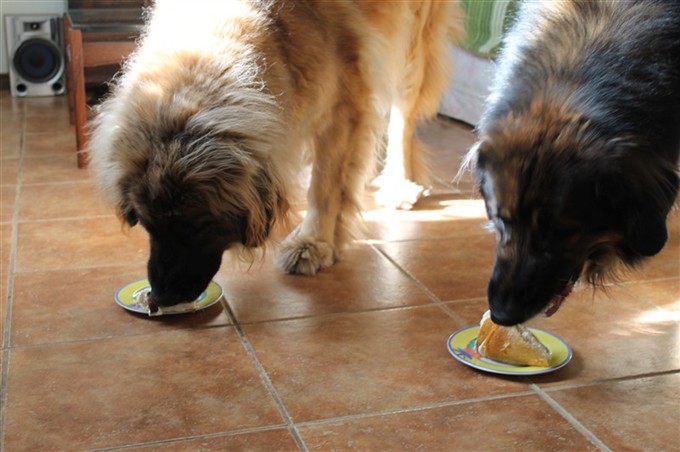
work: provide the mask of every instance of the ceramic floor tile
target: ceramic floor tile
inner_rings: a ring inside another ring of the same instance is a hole
[[[633,271],[626,278],[633,281],[641,281],[653,279],[664,279],[680,277],[680,231],[674,235],[671,235],[664,248],[659,254],[649,259],[642,264],[639,270]]]
[[[594,294],[591,289],[585,288],[575,291],[566,301],[555,315],[549,318],[536,318],[530,321],[529,325],[543,329],[559,336],[572,347],[574,356],[571,362],[562,369],[549,374],[532,378],[536,383],[550,385],[607,379],[669,371],[680,369],[680,344],[677,339],[680,334],[680,324],[671,318],[655,315],[659,311],[621,289],[612,286],[607,293],[599,291]],[[469,324],[478,324],[486,304],[483,300],[476,302],[447,304],[451,310]]]
[[[19,224],[17,260],[17,272],[61,270],[79,268],[144,263],[148,258],[148,239],[145,231],[138,227],[133,228],[125,232],[121,224],[114,216],[73,220],[61,220],[26,223]]]
[[[483,202],[479,199],[463,199],[442,195],[424,198],[410,211],[383,209],[376,209],[366,212],[364,218],[369,229],[369,238],[379,241],[393,241],[412,240],[422,238],[445,238],[480,234],[485,232],[483,226],[487,221]]]
[[[33,122],[38,123],[48,121],[53,121],[62,124],[66,124],[70,123],[68,104],[62,104],[60,100],[53,104],[55,105],[33,105],[27,106],[24,113],[27,123]]]
[[[19,274],[15,277],[12,316],[11,345],[15,346],[80,340],[167,331],[183,328],[196,328],[229,324],[228,315],[220,303],[193,314],[152,317],[131,313],[119,307],[114,301],[114,295],[118,289],[145,276],[144,264],[133,266],[67,271],[59,271]]]
[[[216,279],[224,288],[226,297],[233,310],[237,320],[242,323],[285,318],[299,317],[429,303],[430,299],[413,281],[377,251],[367,245],[357,245],[346,250],[337,264],[313,276],[290,275],[285,273],[273,262],[278,255],[276,250],[271,250],[263,264],[254,264],[251,269],[225,264]]]
[[[67,182],[56,184],[39,184],[23,186],[21,192],[21,204],[20,217],[22,221],[28,221],[99,216],[112,214],[115,210],[106,204],[97,193],[93,184],[87,180],[79,182]],[[59,193],[60,202],[54,202],[55,193]]]
[[[5,343],[6,313],[8,289],[8,285],[10,273],[9,268],[11,252],[12,252],[12,224],[0,224],[0,343],[3,347]]]
[[[5,223],[0,225],[0,270],[4,271],[8,271],[12,242],[12,225]]]
[[[280,415],[232,327],[222,327],[61,345],[11,349],[7,392],[4,445],[7,450],[46,450],[56,447],[63,450],[84,450],[174,439],[282,424]]]
[[[439,189],[452,190],[466,194],[467,184],[452,184],[451,182],[457,174],[467,151],[475,141],[475,137],[470,126],[443,118],[438,118],[420,125],[417,132],[417,136],[427,147],[432,163],[432,175],[435,181],[434,188]]]
[[[299,450],[295,442],[289,432],[283,428],[263,431],[235,434],[225,436],[197,439],[175,442],[175,443],[144,446],[130,448],[133,450],[168,452],[175,451],[199,451],[203,452],[208,451],[294,451]]]
[[[446,339],[459,326],[437,307],[415,307],[395,310],[338,315],[250,325],[243,326],[245,331],[294,422],[365,413],[383,410],[395,410],[428,404],[523,391],[527,390],[526,384],[509,379],[491,378],[459,365],[448,353],[445,345]]]
[[[680,438],[678,427],[680,423],[680,372],[674,374],[607,383],[598,385],[558,391],[550,391],[549,395],[574,416],[612,450],[619,451],[662,451],[677,450]]]
[[[74,126],[70,125],[67,112],[63,115],[56,116],[48,116],[47,119],[42,118],[32,121],[26,121],[25,132],[27,135],[32,134],[52,134],[56,135],[63,134],[70,134],[75,138],[75,130]],[[27,113],[27,117],[30,117],[30,113]]]
[[[66,131],[43,133],[26,133],[24,140],[24,155],[27,157],[43,156],[53,154],[75,154],[76,150],[76,143],[75,132],[68,129]]]
[[[11,222],[14,216],[16,193],[16,188],[13,186],[0,186],[0,223],[6,223]]]
[[[641,302],[621,289],[611,287],[608,293],[598,292],[594,297],[591,290],[583,290],[567,301],[556,315],[549,319],[537,319],[535,326],[550,330],[569,342],[574,350],[574,362],[565,368],[561,377],[576,381],[614,378],[680,369],[680,343],[677,339],[680,334],[680,323],[669,316],[657,316],[658,310]],[[546,376],[535,381],[551,383],[551,375]]]
[[[421,240],[378,244],[377,246],[404,268],[443,301],[474,298],[485,296],[488,278],[490,274],[494,258],[494,235],[486,233],[476,235],[438,240]]]
[[[351,450],[392,451],[403,450],[462,451],[493,451],[524,450],[530,451],[553,450],[575,450],[584,451],[599,450],[564,419],[537,396],[531,395],[428,409],[419,411],[348,420],[341,422],[299,427],[300,433],[310,451],[335,450]]]
[[[8,136],[14,134],[20,134],[24,127],[25,122],[24,119],[23,114],[13,114],[5,115],[3,114],[0,120],[0,130],[3,136]]]
[[[38,157],[26,157],[23,162],[23,176],[22,180],[23,184],[46,183],[65,182],[82,181],[91,179],[91,175],[87,169],[77,169],[76,152],[70,154],[49,155]]]
[[[16,115],[23,115],[25,108],[25,103],[23,99],[19,99],[11,96],[9,91],[0,90],[0,110],[5,116]]]
[[[0,298],[0,319],[0,347],[4,348],[6,340],[5,339],[5,334],[7,327],[6,315],[7,303],[7,287],[8,275],[4,272],[0,270]]]
[[[563,337],[574,349],[575,359],[561,371],[529,379],[500,378],[467,367],[451,358],[444,343],[453,331],[478,322],[486,307],[486,285],[493,261],[493,235],[484,232],[485,212],[471,173],[466,171],[458,183],[451,183],[475,137],[469,126],[441,119],[419,126],[418,135],[431,151],[435,179],[432,192],[408,212],[390,212],[375,206],[371,192],[366,193],[368,240],[345,252],[336,266],[311,278],[285,275],[273,263],[279,254],[272,248],[261,265],[233,267],[228,258],[215,279],[224,285],[228,301],[281,398],[310,450],[399,450],[421,448],[432,450],[588,450],[594,447],[530,389],[529,382],[535,382],[614,450],[668,449],[677,419],[680,349],[677,313],[680,275],[680,208],[670,214],[669,241],[661,253],[606,294],[578,289],[555,317],[530,322]],[[0,184],[3,188],[0,218],[0,331],[9,360],[0,363],[10,380],[1,382],[7,395],[0,450],[135,448],[158,450],[294,450],[298,448],[220,304],[194,315],[154,319],[125,312],[112,301],[116,288],[144,276],[148,250],[146,233],[139,227],[125,233],[110,209],[95,197],[90,171],[76,169],[74,129],[69,123],[66,97],[16,99],[0,90]],[[12,296],[11,319],[5,318],[13,195],[21,171],[17,265]],[[446,312],[398,267],[408,272],[446,304]]]
[[[44,97],[29,97],[22,99],[26,107],[26,113],[27,117],[34,115],[49,114],[58,111],[62,111],[66,116],[68,113],[68,101],[66,96],[48,96]],[[69,119],[67,115],[65,119]]]
[[[4,159],[15,158],[19,157],[21,146],[21,129],[12,128],[7,130],[3,127],[0,138],[0,165],[5,164]]]
[[[18,178],[19,168],[19,160],[16,158],[2,158],[0,161],[0,185],[5,186],[12,186],[16,184]]]
[[[626,284],[625,288],[640,299],[650,302],[664,309],[673,311],[680,312],[680,279],[666,280]]]

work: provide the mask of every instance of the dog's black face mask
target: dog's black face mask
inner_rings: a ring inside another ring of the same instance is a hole
[[[233,242],[242,241],[245,233],[243,220],[236,220],[231,228],[220,227],[211,221],[190,221],[177,217],[167,216],[151,222],[144,219],[139,219],[149,234],[150,256],[147,266],[147,273],[151,288],[151,298],[158,306],[169,306],[197,299],[206,288],[219,269],[223,253]],[[128,218],[128,222],[134,225],[136,218]]]
[[[550,167],[542,161],[494,155],[491,148],[479,152],[476,170],[489,218],[497,235],[496,259],[488,287],[488,296],[493,322],[507,326],[521,323],[543,312],[547,315],[554,314],[580,276],[592,283],[601,283],[606,274],[614,272],[618,264],[633,266],[645,257],[659,253],[667,239],[665,220],[675,197],[672,193],[659,203],[646,194],[644,181],[638,179],[631,185],[629,177],[613,177],[610,169],[590,162],[559,162],[558,167]],[[669,184],[677,191],[677,176],[669,174]]]
[[[223,252],[236,237],[232,238],[208,224],[196,226],[185,222],[177,221],[160,228],[152,226],[146,228],[150,236],[150,256],[147,267],[148,278],[151,286],[151,297],[158,306],[169,306],[195,300],[206,288],[219,269]]]

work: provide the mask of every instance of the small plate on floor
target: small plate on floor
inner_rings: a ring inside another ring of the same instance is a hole
[[[169,308],[161,308],[157,311],[151,312],[148,305],[147,299],[147,295],[151,290],[150,284],[146,278],[123,286],[116,292],[114,297],[117,304],[127,310],[138,313],[154,316],[189,313],[205,309],[213,305],[219,301],[223,294],[223,288],[217,283],[212,280],[206,289],[195,301],[181,304]]]
[[[532,366],[521,366],[503,363],[483,357],[476,350],[476,340],[480,326],[472,326],[460,330],[452,334],[447,341],[447,347],[452,356],[460,362],[476,369],[492,373],[507,375],[537,375],[552,372],[565,366],[572,359],[572,349],[565,341],[557,336],[542,330],[529,327],[530,331],[549,349],[552,355],[548,367]]]

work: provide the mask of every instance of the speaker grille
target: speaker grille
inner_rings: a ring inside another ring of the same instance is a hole
[[[55,77],[61,69],[62,61],[61,54],[59,50],[53,42],[43,39],[34,38],[24,41],[15,52],[13,60],[14,66],[19,75],[27,81],[34,83],[40,83],[48,81]]]

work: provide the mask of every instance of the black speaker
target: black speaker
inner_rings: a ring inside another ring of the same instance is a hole
[[[13,96],[51,96],[64,94],[65,89],[65,67],[62,19],[57,16],[15,16],[7,15],[5,19],[9,75],[11,92]]]

